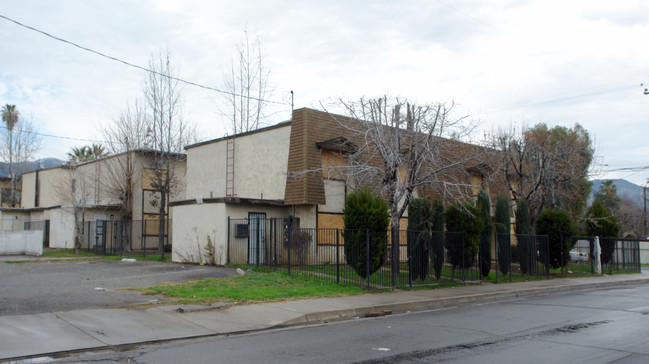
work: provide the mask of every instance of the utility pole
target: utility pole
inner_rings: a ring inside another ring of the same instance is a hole
[[[644,234],[643,238],[647,240],[647,195],[646,197],[647,191],[647,184],[649,184],[649,178],[643,187],[643,197],[644,213],[644,217],[643,226]],[[645,88],[644,91],[644,95],[649,95],[649,88]],[[645,84],[641,84],[642,87]]]

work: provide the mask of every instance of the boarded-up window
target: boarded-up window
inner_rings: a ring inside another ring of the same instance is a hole
[[[157,189],[158,180],[163,182],[166,177],[166,171],[163,170],[156,173],[156,170],[148,168],[144,168],[142,174],[142,189]]]
[[[347,160],[346,156],[338,152],[331,151],[327,150],[323,150],[321,154],[323,170],[323,177],[326,179],[344,179],[342,171],[338,167],[347,165]]]
[[[159,215],[145,214],[143,222],[144,226],[143,227],[144,235],[151,236],[158,236],[160,224],[159,219]],[[168,235],[168,221],[169,220],[165,219],[165,230],[164,232],[165,236]]]
[[[482,187],[483,181],[483,177],[479,175],[471,175],[471,179],[472,191],[473,196],[477,196],[479,193]]]
[[[145,190],[143,193],[143,214],[159,214],[160,210],[161,199],[161,195],[158,191]],[[165,206],[165,211],[168,211],[168,206]]]
[[[343,244],[342,235],[342,230],[344,226],[343,216],[342,214],[338,214],[318,213],[318,244],[331,245],[335,245],[337,237],[336,236],[336,231],[333,229],[339,229],[338,234],[338,243],[342,245]]]

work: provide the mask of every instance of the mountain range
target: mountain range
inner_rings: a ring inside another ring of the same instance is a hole
[[[24,167],[20,165],[18,169],[25,171],[23,172],[28,172],[33,171],[39,169],[43,169],[60,166],[67,162],[56,158],[45,158],[34,161],[25,162]],[[0,162],[0,178],[7,178],[9,175],[9,163]]]
[[[621,198],[627,198],[635,202],[639,207],[643,207],[643,187],[623,179],[613,179],[613,184],[616,188],[617,195]],[[602,183],[609,180],[591,180],[591,193],[588,200],[588,204],[590,204],[594,198],[594,194],[598,191]]]

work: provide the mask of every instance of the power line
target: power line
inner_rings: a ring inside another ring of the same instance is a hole
[[[604,172],[610,172],[629,171],[638,171],[649,170],[649,166],[639,166],[637,167],[626,167],[614,169],[606,170],[602,171]]]
[[[488,111],[485,113],[495,113],[517,109],[530,107],[559,102],[576,99],[584,97],[591,96],[613,92],[625,90],[633,88],[637,88],[637,86],[625,86],[627,87],[616,88],[599,91],[590,93],[577,95],[573,96],[554,99],[542,101],[539,102],[520,105],[514,105],[510,107]]]
[[[0,13],[0,17],[17,25],[36,32],[56,40],[97,55],[122,64],[176,81],[189,85],[194,86],[213,91],[232,96],[235,96],[260,101],[282,105],[289,105],[285,102],[269,100],[243,95],[209,86],[204,85],[172,76],[141,66],[137,65],[92,49],[64,39],[33,27],[27,25],[3,15]]]
[[[96,143],[102,143],[106,141],[81,138],[69,137],[51,134],[41,133],[40,132],[23,130],[14,128],[13,132],[17,132],[19,133],[23,132],[40,136],[45,137],[61,139],[67,140],[80,141]],[[4,125],[0,125],[1,130],[2,129],[7,130],[9,129]]]

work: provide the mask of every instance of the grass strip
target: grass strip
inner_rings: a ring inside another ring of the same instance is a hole
[[[166,284],[139,289],[143,294],[160,295],[177,298],[183,302],[190,303],[218,301],[258,302],[308,298],[344,296],[364,294],[368,292],[359,287],[339,285],[322,281],[316,277],[295,274],[289,275],[283,271],[267,273],[250,273],[243,276],[216,279],[210,278],[179,284]]]

